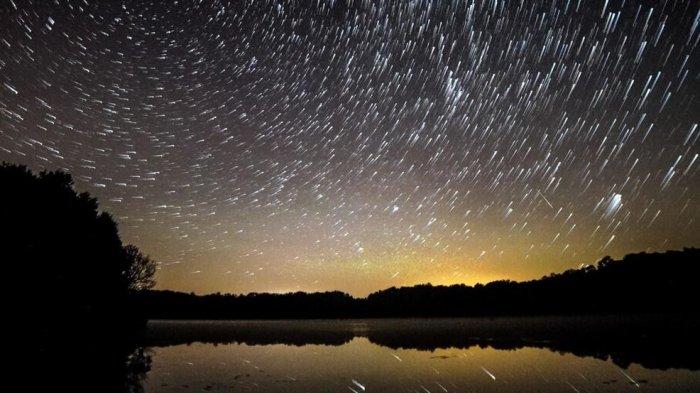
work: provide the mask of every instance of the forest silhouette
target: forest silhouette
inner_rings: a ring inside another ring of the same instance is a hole
[[[13,339],[21,337],[21,346],[12,346],[13,364],[32,365],[31,370],[41,377],[31,379],[28,384],[37,391],[74,391],[137,392],[142,390],[141,382],[150,367],[150,357],[136,341],[136,332],[145,326],[146,319],[135,295],[154,285],[155,262],[133,245],[124,245],[120,239],[116,223],[108,213],[99,210],[98,201],[87,193],[76,193],[71,175],[61,171],[43,171],[35,175],[24,166],[2,163],[0,167],[0,249],[6,277],[5,285],[10,295],[6,315]]]
[[[667,252],[630,254],[618,261],[606,256],[596,264],[523,282],[505,280],[475,285],[434,286],[427,284],[377,291],[364,298],[356,298],[342,292],[272,294],[268,293],[199,295],[162,290],[153,291],[156,263],[135,246],[122,244],[116,223],[109,213],[99,210],[97,200],[86,193],[78,193],[74,190],[72,176],[62,171],[45,171],[34,174],[24,166],[3,163],[0,167],[0,221],[0,244],[10,277],[21,277],[27,280],[8,280],[12,292],[25,294],[16,311],[29,326],[41,326],[45,333],[100,323],[111,328],[143,325],[146,319],[201,319],[399,317],[449,317],[515,315],[693,313],[695,308],[689,303],[700,294],[696,284],[699,271],[700,250],[693,248]],[[32,282],[32,290],[26,290],[26,281]]]
[[[22,322],[30,329],[41,327],[41,335],[70,331],[92,325],[102,328],[143,324],[145,320],[134,300],[136,294],[153,286],[156,263],[135,246],[122,244],[116,223],[109,213],[99,210],[98,201],[87,193],[76,193],[71,175],[61,171],[43,171],[36,175],[23,166],[4,163],[0,167],[0,223],[0,245],[8,277],[21,279],[8,281],[12,293],[22,294],[21,304],[16,304]]]
[[[0,242],[10,277],[24,277],[32,282],[32,290],[27,292],[25,280],[10,280],[9,284],[14,293],[23,293],[22,303],[17,310],[29,326],[40,326],[46,332],[98,323],[111,327],[143,325],[146,319],[183,319],[318,318],[450,317],[516,315],[694,313],[690,299],[697,299],[700,291],[696,283],[699,271],[700,250],[693,248],[667,252],[630,254],[618,261],[606,256],[596,264],[523,282],[505,280],[475,285],[434,286],[427,284],[377,291],[364,298],[356,298],[342,292],[272,294],[268,293],[199,295],[163,290],[153,291],[156,263],[135,246],[122,244],[115,221],[108,213],[99,210],[97,200],[86,193],[76,193],[71,175],[61,171],[44,171],[35,175],[24,166],[3,163],[0,167],[0,201],[1,213]]]
[[[343,292],[306,293],[302,292],[283,294],[255,293],[242,295],[222,294],[199,295],[169,291],[145,291],[140,294],[142,306],[150,319],[248,319],[438,317],[594,314],[695,313],[695,307],[691,303],[700,293],[696,282],[699,271],[700,251],[696,248],[687,248],[680,251],[629,254],[620,260],[605,257],[595,265],[574,269],[525,282],[495,281],[487,284],[440,286],[428,284],[382,290],[371,294],[365,298],[355,298]]]

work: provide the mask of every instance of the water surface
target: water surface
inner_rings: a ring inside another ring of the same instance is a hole
[[[489,319],[487,320],[270,321],[154,321],[150,323],[148,340],[151,368],[142,384],[146,392],[471,392],[619,392],[623,391],[694,392],[700,390],[700,370],[687,345],[673,349],[683,331],[658,343],[661,329],[668,329],[669,319],[639,320],[569,318]]]

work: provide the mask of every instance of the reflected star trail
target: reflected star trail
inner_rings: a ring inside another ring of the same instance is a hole
[[[700,14],[697,1],[269,1],[8,1],[0,6],[0,160],[26,164],[35,170],[64,168],[74,174],[77,189],[92,192],[120,223],[121,236],[159,260],[158,287],[196,292],[305,291],[340,289],[360,296],[385,287],[430,282],[438,284],[531,278],[630,252],[697,246],[700,240],[698,155]]]

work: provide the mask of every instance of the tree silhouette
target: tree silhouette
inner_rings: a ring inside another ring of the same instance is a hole
[[[146,255],[141,252],[136,246],[129,244],[124,249],[126,267],[124,270],[124,278],[131,291],[140,291],[150,289],[156,284],[154,278],[156,267],[156,262]]]
[[[618,261],[606,256],[597,265],[574,269],[524,282],[501,280],[486,284],[441,286],[425,284],[399,288],[394,287],[372,293],[366,298],[354,298],[342,292],[271,294],[215,294],[200,296],[169,291],[144,291],[140,296],[146,315],[156,319],[270,319],[297,318],[333,318],[442,317],[525,315],[608,314],[614,315],[647,313],[668,314],[698,314],[694,302],[700,295],[697,279],[700,274],[700,248],[688,248],[678,251],[630,254]]]
[[[15,302],[13,310],[29,328],[41,327],[41,333],[64,331],[97,323],[103,326],[121,326],[137,322],[141,316],[131,299],[135,293],[152,287],[156,263],[133,246],[123,246],[114,220],[108,212],[100,211],[97,200],[86,193],[78,193],[74,190],[72,176],[62,171],[44,171],[35,175],[24,166],[3,163],[0,168],[0,250],[10,293],[22,294],[21,301]]]

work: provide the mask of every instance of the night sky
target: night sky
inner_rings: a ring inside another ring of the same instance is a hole
[[[604,256],[700,245],[700,148],[699,3],[695,1],[376,1],[270,1],[116,1],[2,0],[0,4],[0,160],[25,164],[32,169],[66,169],[74,175],[77,189],[91,192],[118,221],[123,241],[134,243],[159,261],[158,288],[200,292],[309,291],[339,289],[359,296],[389,286],[484,282],[504,278],[522,280],[591,263]]]

